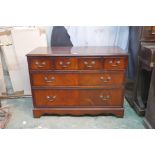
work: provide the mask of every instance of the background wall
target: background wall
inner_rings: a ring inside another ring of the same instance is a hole
[[[3,31],[0,36],[0,40],[2,43],[6,42],[10,42],[13,44],[9,46],[2,46],[2,50],[8,69],[11,80],[12,85],[14,93],[17,94],[21,93],[28,94],[28,95],[31,94],[29,78],[28,72],[28,68],[27,63],[26,54],[35,48],[41,46],[47,46],[47,43],[46,32],[44,28],[36,27],[12,27],[14,28],[9,28],[9,31],[6,27]],[[4,83],[3,86],[0,91],[1,93],[6,90],[4,88]],[[0,68],[0,73],[3,73],[2,68]],[[4,77],[1,77],[0,79],[4,79]]]

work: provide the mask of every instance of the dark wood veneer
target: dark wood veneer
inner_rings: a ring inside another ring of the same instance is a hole
[[[119,117],[123,117],[124,113],[123,105],[124,97],[124,91],[125,71],[127,67],[128,61],[128,56],[123,50],[118,47],[55,47],[50,49],[46,48],[40,47],[27,54],[31,85],[33,99],[34,109],[33,111],[34,117],[39,117],[44,114],[51,114],[66,115],[64,114],[78,115],[91,114],[89,115],[108,114],[113,114]]]

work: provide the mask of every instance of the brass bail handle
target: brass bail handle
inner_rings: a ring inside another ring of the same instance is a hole
[[[46,96],[46,99],[51,102],[53,102],[56,98],[56,96]]]
[[[37,66],[38,67],[40,68],[45,67],[46,63],[47,62],[43,62],[39,63],[37,60],[35,63]]]
[[[44,78],[45,82],[50,83],[54,81],[55,79],[55,77],[53,76],[50,78],[49,79],[46,75]]]
[[[64,68],[68,67],[68,65],[72,64],[70,63],[72,62],[68,61],[66,63],[62,61],[60,61],[59,64]]]

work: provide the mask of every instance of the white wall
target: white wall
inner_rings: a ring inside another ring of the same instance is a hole
[[[47,46],[46,32],[44,28],[34,27],[15,27],[11,29],[11,32],[9,29],[9,33],[3,33],[3,35],[0,35],[0,41],[3,42],[12,42],[13,45],[7,46],[3,46],[3,51],[7,65],[11,80],[13,88],[13,89],[15,93],[24,92],[24,94],[31,94],[30,84],[28,70],[26,55],[28,53],[35,48],[39,47],[40,46]],[[2,75],[1,62],[0,64],[0,75]],[[0,88],[4,90],[4,85]],[[1,77],[0,79],[2,82],[3,78],[3,77]]]

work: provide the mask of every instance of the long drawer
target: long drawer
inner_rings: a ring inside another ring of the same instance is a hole
[[[125,75],[124,76],[124,72],[117,72],[111,71],[113,72],[97,73],[44,73],[46,72],[38,73],[33,73],[31,74],[32,78],[32,86],[101,86],[107,84],[111,84],[116,85],[123,84]]]
[[[29,59],[29,66],[30,70],[104,70],[102,69],[109,70],[119,70],[126,69],[127,65],[126,60],[128,59],[125,57],[77,57],[79,58],[73,57],[61,57],[55,58],[45,57],[39,58],[36,57],[32,59]]]
[[[57,89],[49,90],[42,89],[38,90],[33,90],[33,98],[35,106],[36,107],[61,107],[65,106],[69,107],[90,106],[119,106],[121,107],[123,103],[123,89],[77,89]]]

